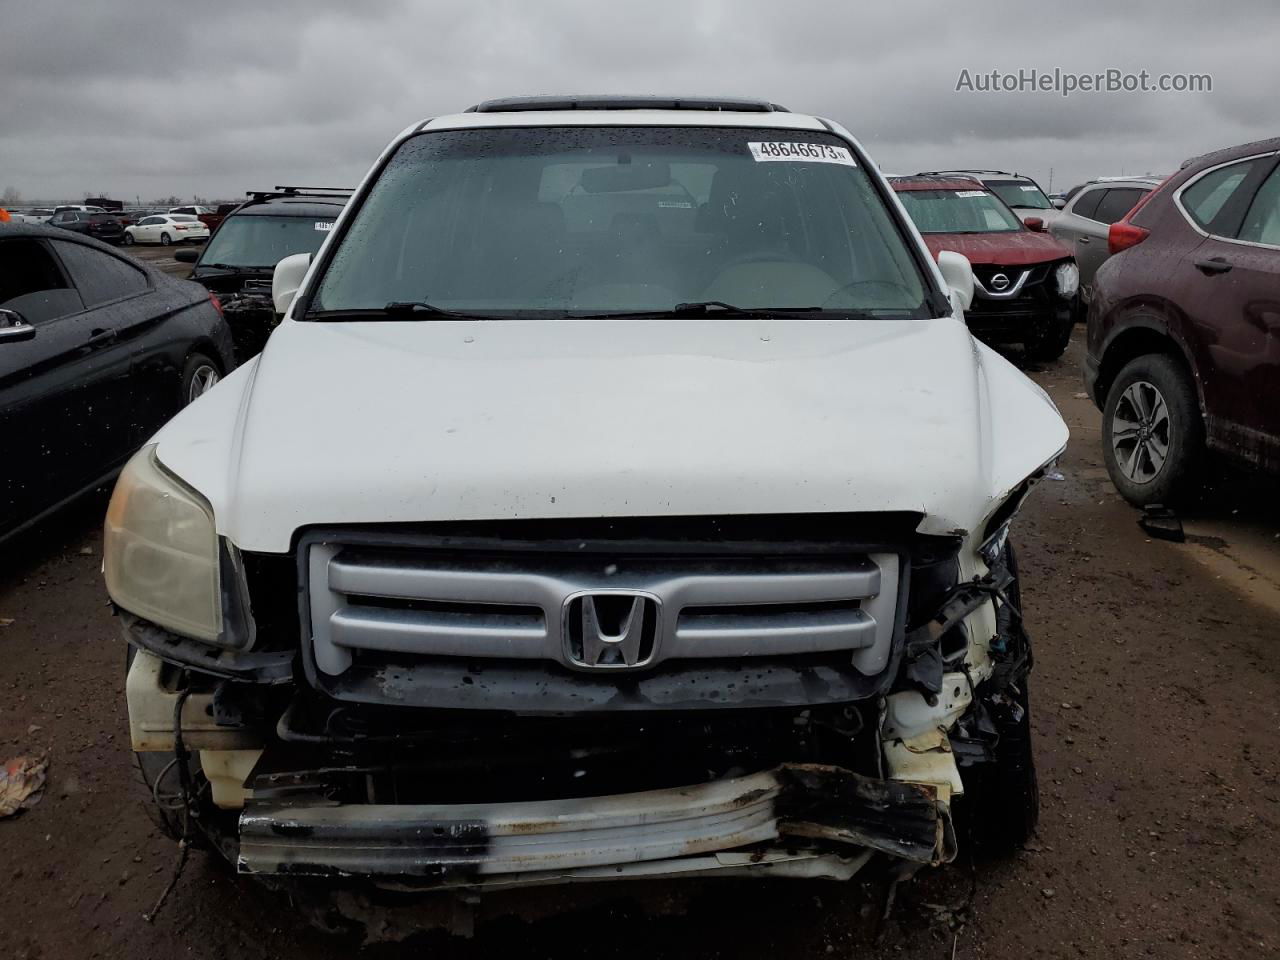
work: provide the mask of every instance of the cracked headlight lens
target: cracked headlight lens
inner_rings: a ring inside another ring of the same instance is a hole
[[[223,630],[219,573],[219,554],[212,509],[205,499],[163,470],[155,455],[155,445],[143,448],[124,467],[113,493],[106,517],[104,545],[104,573],[108,593],[114,602],[129,612],[182,635],[209,642],[217,642]]]
[[[1067,299],[1073,298],[1079,290],[1079,282],[1080,276],[1078,268],[1074,263],[1067,262],[1059,265],[1056,269],[1054,274],[1057,291],[1062,298]]]

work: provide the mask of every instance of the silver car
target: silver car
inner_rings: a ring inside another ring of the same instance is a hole
[[[1109,256],[1108,237],[1110,225],[1120,220],[1147,194],[1161,182],[1161,178],[1143,176],[1130,178],[1110,177],[1093,180],[1072,191],[1061,213],[1047,224],[1049,231],[1073,252],[1080,272],[1081,296],[1086,303],[1090,299],[1093,278],[1098,268]]]

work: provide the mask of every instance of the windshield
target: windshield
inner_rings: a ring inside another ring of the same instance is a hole
[[[562,317],[617,313],[672,314],[678,305],[708,301],[745,309],[771,308],[893,317],[928,317],[925,282],[880,197],[844,142],[826,133],[731,128],[567,127],[486,129],[419,134],[402,144],[379,177],[333,257],[308,312],[384,309],[389,303],[424,302],[448,310],[498,316]]]
[[[949,233],[984,233],[1022,230],[1022,223],[997,197],[982,189],[928,189],[899,191],[898,197],[922,234]]]
[[[315,253],[333,225],[333,218],[314,217],[243,215],[224,220],[207,244],[200,259],[200,263],[236,267],[271,269],[283,258],[298,253]]]
[[[1037,185],[1024,181],[1000,180],[986,180],[985,185],[1010,207],[1038,209],[1050,209],[1053,205]]]

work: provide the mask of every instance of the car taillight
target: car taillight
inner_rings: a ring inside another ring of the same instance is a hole
[[[1147,238],[1151,232],[1147,229],[1122,220],[1111,225],[1108,234],[1108,244],[1109,252],[1113,255],[1137,245]]]
[[[1148,229],[1134,225],[1131,221],[1145,205],[1169,184],[1174,175],[1170,175],[1141,197],[1121,220],[1111,225],[1108,235],[1109,252],[1113,255],[1140,243],[1151,233]]]
[[[211,304],[219,314],[220,316],[224,315],[223,307],[219,299],[213,292],[209,292],[209,299]]]

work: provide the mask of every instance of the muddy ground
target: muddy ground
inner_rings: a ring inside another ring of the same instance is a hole
[[[1191,543],[1150,540],[1106,479],[1099,450],[1099,415],[1080,393],[1078,339],[1063,361],[1032,373],[1059,403],[1074,432],[1060,481],[1045,481],[1017,525],[1025,606],[1037,648],[1032,700],[1044,807],[1038,838],[1022,854],[1005,862],[959,863],[927,874],[901,890],[887,923],[879,923],[885,887],[873,878],[854,883],[690,881],[640,889],[608,886],[481,903],[474,939],[436,933],[365,947],[312,930],[281,898],[237,877],[208,855],[194,854],[155,923],[144,920],[172,873],[174,848],[154,826],[130,758],[122,687],[124,650],[107,606],[99,574],[101,496],[0,552],[0,758],[48,750],[51,784],[41,804],[0,826],[0,953],[13,958],[174,957],[222,958],[485,957],[887,957],[987,958],[1258,957],[1280,953],[1280,687],[1276,619],[1280,611],[1280,519],[1267,484],[1226,483],[1188,524]]]

